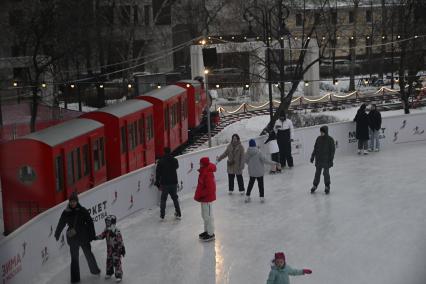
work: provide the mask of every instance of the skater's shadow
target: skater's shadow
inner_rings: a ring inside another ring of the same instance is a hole
[[[202,243],[203,247],[203,253],[200,260],[199,273],[198,279],[204,284],[216,284],[216,275],[217,271],[216,264],[218,261],[219,265],[224,262],[222,258],[221,260],[221,255],[219,255],[219,260],[216,258],[218,257],[216,253],[216,247],[219,243],[217,239],[215,241],[204,243]]]

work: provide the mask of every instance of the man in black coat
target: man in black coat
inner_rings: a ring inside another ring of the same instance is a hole
[[[177,174],[177,170],[179,167],[178,160],[172,156],[170,148],[164,148],[164,152],[165,154],[159,161],[156,168],[156,181],[155,185],[162,191],[161,195],[160,212],[160,217],[163,221],[165,214],[166,203],[169,193],[173,201],[175,209],[175,217],[180,220],[181,216],[181,212],[177,193],[178,181]]]
[[[100,271],[95,258],[91,250],[90,242],[96,238],[96,235],[93,221],[87,209],[82,206],[78,203],[78,197],[76,192],[73,192],[69,198],[69,203],[66,208],[62,213],[55,232],[55,239],[58,241],[61,234],[66,224],[68,226],[66,233],[68,245],[70,246],[71,262],[71,283],[76,283],[80,282],[79,257],[79,247],[81,247],[88,263],[91,274],[99,275]]]
[[[377,109],[375,104],[372,104],[372,108],[368,114],[369,123],[369,127],[370,145],[369,150],[378,152],[380,149],[379,135],[379,131],[381,127],[382,120],[380,112]]]
[[[368,154],[367,150],[368,146],[369,134],[369,121],[368,116],[366,112],[366,104],[362,104],[358,110],[356,115],[354,119],[354,122],[356,122],[356,137],[358,140],[358,152],[359,156],[363,151],[364,155]]]
[[[328,127],[323,125],[320,129],[321,136],[317,137],[311,157],[310,161],[313,163],[315,159],[316,170],[312,188],[311,189],[311,193],[314,193],[318,185],[319,185],[321,172],[323,170],[324,179],[325,187],[325,193],[329,195],[330,189],[330,181],[329,168],[333,167],[333,162],[335,151],[335,143],[333,138],[328,135]]]

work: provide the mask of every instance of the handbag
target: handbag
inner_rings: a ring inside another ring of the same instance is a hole
[[[77,216],[75,216],[74,221],[73,227],[67,230],[66,235],[69,238],[73,238],[77,233],[77,231],[73,228],[76,226]]]

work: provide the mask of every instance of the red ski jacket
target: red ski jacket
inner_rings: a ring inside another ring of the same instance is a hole
[[[195,192],[194,199],[199,202],[211,202],[216,200],[216,186],[214,173],[216,170],[216,165],[210,162],[208,157],[204,157],[200,159],[201,168],[197,171],[199,171],[199,175],[197,187]]]

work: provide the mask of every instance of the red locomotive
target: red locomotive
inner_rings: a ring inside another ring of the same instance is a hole
[[[87,113],[78,118],[63,123],[0,145],[0,172],[3,195],[3,210],[5,234],[10,233],[33,217],[65,200],[72,191],[83,192],[106,181],[153,163],[155,159],[163,154],[163,147],[169,147],[173,150],[181,148],[188,140],[188,132],[198,129],[205,120],[204,115],[207,104],[207,98],[202,84],[197,81],[178,81],[175,85],[165,86],[140,95],[134,99]]]

